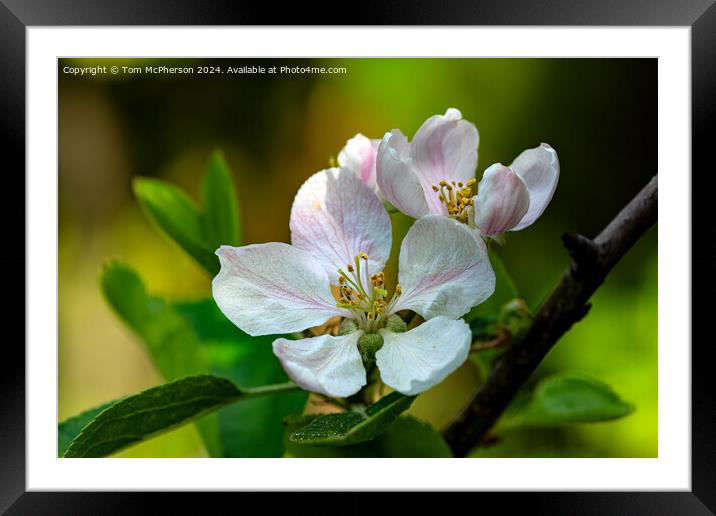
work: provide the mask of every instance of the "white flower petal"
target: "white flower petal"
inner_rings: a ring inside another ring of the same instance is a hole
[[[524,181],[512,169],[501,164],[494,164],[485,171],[483,177],[478,185],[478,193],[474,201],[475,223],[482,233],[489,236],[496,235],[512,229],[523,219],[530,206],[530,196]]]
[[[402,242],[399,260],[399,281],[402,293],[393,310],[410,309],[429,319],[438,316],[444,316],[454,319],[466,313],[473,307],[484,301],[494,292],[495,278],[484,243],[476,232],[453,219],[438,215],[428,215],[416,221]]]
[[[347,141],[345,146],[338,155],[338,163],[341,168],[349,170],[358,177],[377,194],[380,195],[376,180],[376,158],[378,146],[381,140],[379,139],[370,139],[361,134],[358,134]]]
[[[389,215],[379,198],[359,179],[347,170],[332,168],[314,174],[300,188],[294,200],[291,213],[290,225],[292,242],[295,247],[310,252],[328,273],[333,284],[337,283],[337,270],[353,263],[355,257],[362,251],[369,256],[369,269],[375,273],[383,269],[390,253],[392,234]]]
[[[384,383],[402,393],[408,395],[414,395],[424,391],[439,383],[460,366],[468,357],[472,335],[469,326],[462,320],[453,320],[443,317],[436,317],[405,333],[394,333],[384,329],[379,331],[384,340],[383,346],[376,354],[376,363]]]
[[[529,209],[520,222],[514,227],[513,231],[522,229],[530,225],[542,214],[552,198],[558,183],[560,171],[560,166],[556,151],[549,144],[542,143],[539,147],[522,152],[510,166],[523,179],[529,192],[530,198],[530,204]]]
[[[395,129],[385,135],[378,148],[376,165],[377,183],[385,198],[400,211],[412,217],[417,218],[430,212],[426,199],[426,194],[412,166],[408,155],[409,145],[405,136],[400,130]]]
[[[434,185],[438,185],[440,180],[465,182],[469,179],[474,177],[477,164],[477,153],[479,141],[479,134],[474,124],[463,119],[459,110],[452,108],[447,110],[446,115],[435,115],[427,119],[417,132],[410,145],[410,153],[415,169],[426,192]]]
[[[337,315],[348,315],[347,311],[337,308],[331,292],[328,276],[310,254],[283,243],[267,243],[240,247],[222,246],[217,251],[222,267],[212,283],[213,297],[226,317],[246,333],[254,336],[299,331],[322,324],[331,317]]]
[[[336,397],[345,397],[357,393],[366,383],[366,374],[358,348],[358,340],[363,333],[359,330],[348,335],[342,336],[325,335],[295,341],[281,338],[274,341],[273,350],[289,377],[302,388],[309,391]]]

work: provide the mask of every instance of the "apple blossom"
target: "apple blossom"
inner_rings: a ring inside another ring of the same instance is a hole
[[[378,146],[381,140],[379,139],[370,139],[359,133],[347,141],[343,149],[339,152],[337,160],[340,168],[347,170],[356,175],[384,201],[385,199],[380,190],[377,184],[376,175],[376,159]]]
[[[304,389],[331,396],[349,397],[367,384],[366,366],[376,365],[385,384],[407,395],[417,394],[440,382],[466,360],[471,342],[471,329],[459,318],[494,292],[495,279],[484,244],[464,225],[443,216],[429,215],[416,221],[401,244],[399,259],[399,283],[389,297],[382,272],[391,250],[391,221],[382,203],[364,182],[348,171],[334,168],[316,173],[301,186],[292,205],[290,224],[292,244],[268,243],[238,247],[222,246],[217,251],[222,268],[213,281],[213,295],[220,309],[236,325],[251,336],[294,332],[317,326],[336,316],[342,317],[341,332],[296,340],[277,338],[272,347],[290,378]],[[425,322],[409,331],[396,312],[410,309],[425,318]]]
[[[558,182],[560,169],[557,154],[548,144],[542,143],[539,147],[523,151],[508,168],[501,164],[495,164],[486,169],[478,186],[477,196],[472,199],[470,216],[471,222],[483,235],[492,236],[508,231],[517,231],[530,225],[542,214],[552,198]]]
[[[387,200],[402,212],[415,218],[431,213],[447,216],[479,230],[482,235],[494,236],[507,231],[514,231],[529,226],[541,215],[553,196],[559,177],[559,164],[556,152],[547,144],[522,152],[508,168],[499,163],[488,167],[477,187],[477,195],[473,194],[479,137],[476,126],[463,119],[459,110],[450,107],[444,115],[435,115],[427,119],[419,129],[411,142],[398,128],[385,135],[378,148],[376,159],[376,182]]]

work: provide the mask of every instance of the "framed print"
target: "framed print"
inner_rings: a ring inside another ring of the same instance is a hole
[[[527,492],[518,497],[490,495],[502,507],[526,503],[539,512],[584,511],[707,514],[714,509],[713,406],[707,371],[710,346],[693,331],[709,319],[710,300],[692,300],[692,273],[707,263],[692,253],[692,235],[708,234],[709,214],[691,214],[708,188],[692,189],[692,169],[705,168],[712,116],[715,9],[710,2],[640,6],[634,1],[619,12],[560,1],[534,16],[524,3],[426,6],[421,15],[380,7],[354,25],[280,25],[287,13],[262,19],[219,1],[211,9],[190,3],[143,12],[104,2],[85,8],[70,0],[52,5],[6,2],[2,9],[4,128],[13,170],[25,170],[25,349],[15,346],[3,386],[1,507],[12,515],[53,510],[82,514],[131,506],[139,491],[402,491]],[[19,207],[6,203],[7,221],[18,219]],[[710,288],[706,272],[694,292]]]

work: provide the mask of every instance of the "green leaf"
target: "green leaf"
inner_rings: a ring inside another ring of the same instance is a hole
[[[309,394],[304,391],[297,391],[285,395],[254,399],[227,407],[219,413],[219,433],[226,457],[280,457],[284,451],[282,440],[282,422],[287,415],[303,411]],[[272,337],[253,338],[248,336],[243,340],[210,341],[206,343],[212,353],[212,370],[215,374],[224,376],[241,385],[258,385],[285,382],[287,378],[271,348]]]
[[[133,182],[134,192],[140,206],[146,215],[158,229],[172,239],[213,277],[220,271],[220,263],[215,254],[216,249],[222,245],[240,245],[241,234],[237,200],[230,172],[223,156],[219,151],[215,151],[211,157],[203,178],[201,195],[202,199],[201,209],[180,189],[166,181],[138,176]]]
[[[101,287],[104,295],[110,305],[124,322],[142,339],[153,362],[166,381],[170,381],[194,374],[210,372],[209,353],[201,344],[189,323],[176,312],[173,307],[160,298],[150,296],[138,274],[128,266],[116,261],[112,261],[105,265],[101,279]],[[210,456],[222,456],[223,452],[219,437],[219,425],[215,416],[210,416],[197,422],[197,426]]]
[[[452,457],[451,452],[441,435],[428,424],[409,416],[398,417],[389,428],[374,440],[346,446],[314,446],[297,443],[291,440],[288,436],[298,429],[307,425],[318,416],[297,416],[289,418],[285,421],[286,431],[286,457],[320,457],[324,458],[377,457],[409,458],[414,457]]]
[[[210,375],[197,375],[180,379],[119,400],[100,412],[86,425],[69,446],[63,457],[103,457],[198,418],[225,405],[244,399],[276,393],[297,388],[294,384],[286,384],[250,389],[241,389],[228,380]]]
[[[524,427],[550,427],[573,423],[586,423],[606,421],[621,418],[631,413],[635,409],[632,405],[624,401],[606,384],[583,376],[571,374],[563,374],[550,377],[540,382],[528,399],[505,415],[505,419],[499,426],[502,430]]]
[[[386,457],[414,458],[429,457],[452,457],[452,453],[449,447],[441,435],[427,423],[418,420],[412,417],[400,417],[378,439],[384,451]]]
[[[239,385],[252,386],[285,382],[287,378],[279,362],[273,353],[271,344],[276,336],[251,337],[240,330],[221,313],[213,299],[175,304],[175,308],[192,326],[209,353],[212,373],[229,379]],[[284,454],[282,422],[288,415],[303,411],[308,395],[303,390],[282,395],[255,399],[226,407],[219,412],[219,432],[225,457],[280,457]]]
[[[275,337],[250,337],[235,326],[222,314],[212,299],[171,304],[160,298],[150,296],[137,273],[129,267],[118,262],[110,262],[106,266],[101,279],[102,289],[109,303],[119,315],[142,339],[152,360],[167,381],[198,373],[212,373],[229,379],[238,385],[255,386],[285,382],[287,378],[272,351],[271,343]],[[281,421],[289,414],[301,411],[306,404],[307,392],[297,391],[286,395],[254,399],[226,407],[217,414],[202,418],[196,423],[210,456],[245,457],[277,457],[283,454]]]
[[[202,347],[191,325],[169,304],[160,298],[149,295],[139,275],[128,266],[118,261],[111,261],[105,265],[101,278],[101,287],[104,295],[110,305],[132,330],[142,338],[153,361],[165,379],[171,380],[197,373],[209,372],[209,359],[207,350]]]
[[[222,313],[212,298],[198,300],[186,301],[176,301],[171,304],[176,312],[191,326],[192,330],[202,342],[236,340],[252,340],[253,338],[242,331],[235,325]],[[269,336],[263,339],[272,342],[274,338]]]
[[[230,172],[223,156],[219,151],[215,151],[212,155],[204,177],[202,188],[202,206],[201,223],[203,238],[210,248],[215,250],[221,245],[227,245],[238,246],[241,240],[238,206]]]
[[[89,423],[101,412],[116,402],[117,400],[112,401],[91,409],[85,411],[58,424],[58,456],[63,456],[70,444],[77,436],[84,427]]]
[[[213,373],[227,378],[239,385],[254,386],[285,382],[287,378],[271,349],[272,336],[252,338],[242,332],[226,319],[212,299],[193,302],[170,304],[160,298],[150,296],[136,272],[119,262],[111,262],[105,268],[102,278],[102,289],[109,303],[123,320],[136,332],[145,344],[152,360],[167,381],[198,373]],[[283,455],[281,422],[288,414],[301,411],[307,398],[306,392],[295,392],[282,396],[276,396],[252,400],[225,408],[219,414],[202,418],[197,424],[210,456],[242,456],[274,457]]]
[[[202,375],[182,379],[157,387],[151,388],[136,395],[125,398],[102,412],[93,419],[72,442],[64,456],[69,457],[103,457],[196,418],[208,412],[237,399],[241,394],[234,384],[226,380]]]
[[[216,275],[221,267],[214,252],[217,248],[212,248],[203,236],[205,223],[198,209],[191,199],[181,190],[168,182],[150,178],[138,177],[133,180],[133,189],[139,204],[148,218],[154,223],[157,228],[180,246],[200,265],[212,276]]]
[[[354,444],[375,439],[389,427],[403,411],[407,410],[414,400],[416,396],[406,396],[394,391],[367,408],[364,413],[353,411],[319,416],[304,427],[293,432],[290,437],[291,441],[309,445],[328,445],[341,446]]]

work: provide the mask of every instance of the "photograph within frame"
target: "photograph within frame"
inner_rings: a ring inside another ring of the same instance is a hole
[[[503,244],[487,239],[497,277],[496,293],[465,317],[477,339],[474,348],[491,343],[435,388],[416,399],[396,428],[377,441],[343,448],[307,448],[290,440],[282,422],[292,414],[334,412],[345,409],[320,398],[293,393],[225,408],[198,421],[199,436],[189,427],[119,454],[128,457],[217,456],[253,457],[452,456],[459,445],[439,438],[464,409],[508,344],[494,345],[509,328],[496,322],[506,303],[521,303],[535,313],[552,287],[544,278],[559,278],[568,260],[559,239],[567,230],[595,235],[653,175],[657,156],[657,59],[452,59],[448,58],[254,59],[59,59],[59,198],[60,421],[154,386],[194,374],[216,374],[246,388],[288,381],[270,347],[273,338],[254,339],[229,327],[211,300],[209,275],[219,263],[213,252],[220,246],[276,240],[290,243],[287,220],[295,192],[314,173],[332,164],[349,168],[362,158],[361,141],[376,148],[382,135],[400,126],[410,139],[431,109],[460,109],[464,127],[476,126],[480,136],[477,181],[493,162],[509,163],[525,147],[536,147],[544,140],[556,149],[562,171],[554,201],[534,229],[505,235]],[[651,231],[592,301],[597,306],[532,375],[520,397],[534,397],[529,408],[508,410],[488,436],[492,444],[467,451],[468,457],[657,457],[656,229]],[[242,236],[229,234],[207,246],[205,257],[187,243],[194,236],[170,221],[179,215],[155,196],[172,194],[169,180],[197,199],[203,169],[216,151],[239,195],[238,209],[220,215],[236,218]],[[175,327],[167,313],[146,309],[144,317],[127,311],[126,296],[141,305],[132,288],[152,291],[146,303],[161,301],[187,326],[199,325],[193,338],[183,325],[170,332],[160,325]],[[394,248],[385,270],[386,288],[395,289],[397,250],[413,220],[390,208]],[[375,155],[355,172],[378,192]],[[426,442],[425,448],[395,449],[395,435],[407,440],[412,431]],[[73,419],[59,427],[79,432],[90,420]],[[207,436],[207,417],[220,425],[216,439]],[[165,354],[194,356],[192,363],[169,359]],[[574,391],[587,397],[569,409]],[[203,349],[210,349],[207,367],[201,366]],[[132,348],[128,364],[122,360],[128,345]],[[610,388],[598,374],[618,382]],[[67,391],[90,401],[67,399]],[[187,341],[196,339],[200,344],[195,351]],[[326,326],[304,335],[316,337]],[[254,433],[231,421],[243,421]]]

